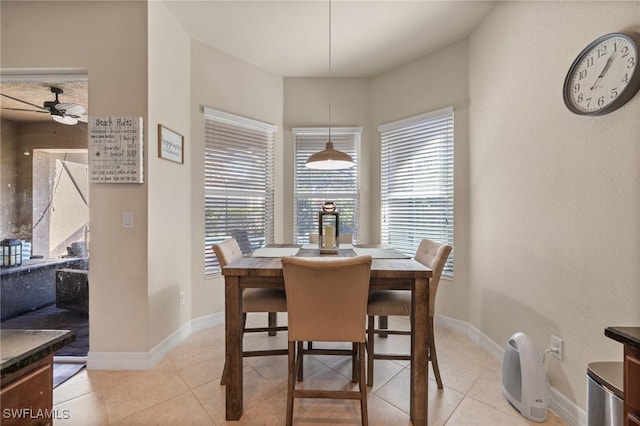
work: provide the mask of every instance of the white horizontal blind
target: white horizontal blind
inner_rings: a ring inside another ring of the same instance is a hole
[[[211,245],[230,237],[237,239],[243,252],[246,253],[267,243],[273,243],[273,155],[274,135],[277,129],[273,125],[211,109],[205,108],[205,253],[205,274],[215,274],[221,271]]]
[[[358,180],[359,147],[362,128],[335,128],[331,127],[331,139],[335,149],[349,154],[357,165],[348,169],[336,170],[318,170],[310,169],[305,166],[306,161],[312,154],[325,149],[329,134],[329,128],[294,128],[295,157],[294,222],[295,242],[301,244],[308,243],[308,233],[318,233],[318,213],[325,201],[332,201],[336,203],[339,214],[340,225],[339,234],[351,233],[355,242],[358,232],[358,207],[359,201]]]
[[[381,137],[381,193],[382,215],[382,243],[390,245],[404,253],[413,256],[421,240],[426,238],[439,242],[453,245],[454,191],[454,117],[453,108],[449,107],[429,113],[379,126]],[[449,258],[443,274],[453,276],[453,253]]]

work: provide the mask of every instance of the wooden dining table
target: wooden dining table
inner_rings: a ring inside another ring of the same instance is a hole
[[[351,245],[338,250],[337,254],[321,254],[316,247],[287,244],[278,244],[255,250],[253,253],[231,263],[222,269],[225,280],[225,318],[227,381],[226,386],[226,420],[240,420],[243,410],[243,375],[242,290],[246,288],[284,288],[281,257],[294,255],[308,257],[345,256],[354,256],[362,254],[370,254],[373,258],[371,269],[370,290],[410,290],[412,294],[411,338],[410,417],[414,425],[427,425],[428,417],[428,351],[429,282],[433,270],[389,247]]]

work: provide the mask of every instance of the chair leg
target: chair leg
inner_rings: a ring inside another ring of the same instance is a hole
[[[359,366],[358,365],[358,345],[355,341],[352,344],[352,383],[358,383]]]
[[[429,317],[429,349],[429,358],[431,362],[438,388],[443,389],[442,379],[441,378],[438,364],[435,344],[434,327],[434,317]]]
[[[365,380],[365,343],[358,343],[359,367],[359,384],[361,407],[361,417],[363,426],[367,426],[368,424],[367,394],[367,384]]]
[[[289,341],[288,344],[288,378],[287,397],[286,426],[292,426],[293,420],[293,394],[295,386],[296,364],[296,343]],[[302,356],[298,353],[298,357]]]
[[[277,313],[275,312],[269,312],[268,315],[268,328],[273,329],[278,326],[277,325]],[[275,336],[278,332],[275,330],[269,330],[268,333],[269,336]]]
[[[379,327],[377,327],[381,330],[388,329],[388,316],[379,316],[378,319],[378,323]],[[387,338],[389,334],[381,332],[379,335],[382,338]]]
[[[375,316],[368,316],[367,345],[367,386],[373,386],[374,347],[374,342],[375,332],[374,328],[375,324]]]
[[[297,350],[298,356],[296,365],[297,373],[297,380],[300,382],[304,381],[303,380],[303,363],[304,357],[303,359],[304,350],[303,346],[304,342],[300,341],[301,342],[297,342]]]

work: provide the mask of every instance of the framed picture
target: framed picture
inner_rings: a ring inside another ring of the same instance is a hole
[[[178,133],[158,123],[158,156],[161,158],[178,163],[183,164],[184,162],[184,137]]]

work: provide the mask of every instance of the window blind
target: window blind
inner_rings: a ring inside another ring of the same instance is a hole
[[[440,110],[382,125],[378,129],[381,135],[381,174],[382,240],[383,244],[388,244],[408,255],[414,256],[420,241],[425,238],[453,245],[454,197],[454,115],[452,106]],[[453,276],[453,252],[446,263],[443,275]]]
[[[357,165],[348,169],[336,170],[315,170],[307,168],[305,164],[308,158],[313,154],[324,149],[328,140],[329,134],[329,128],[293,128],[295,149],[294,222],[294,236],[296,243],[301,244],[308,243],[308,233],[318,233],[318,213],[325,201],[332,201],[336,202],[340,223],[340,234],[351,233],[356,242],[358,231],[358,208],[359,202],[358,179],[359,148],[362,128],[335,128],[331,127],[331,140],[334,144],[334,148],[350,155]]]
[[[243,252],[246,253],[267,243],[273,243],[273,153],[274,137],[277,127],[267,123],[231,114],[205,107],[205,169],[204,173],[205,191],[205,275],[220,273],[220,267],[211,246],[230,237],[236,238]]]

